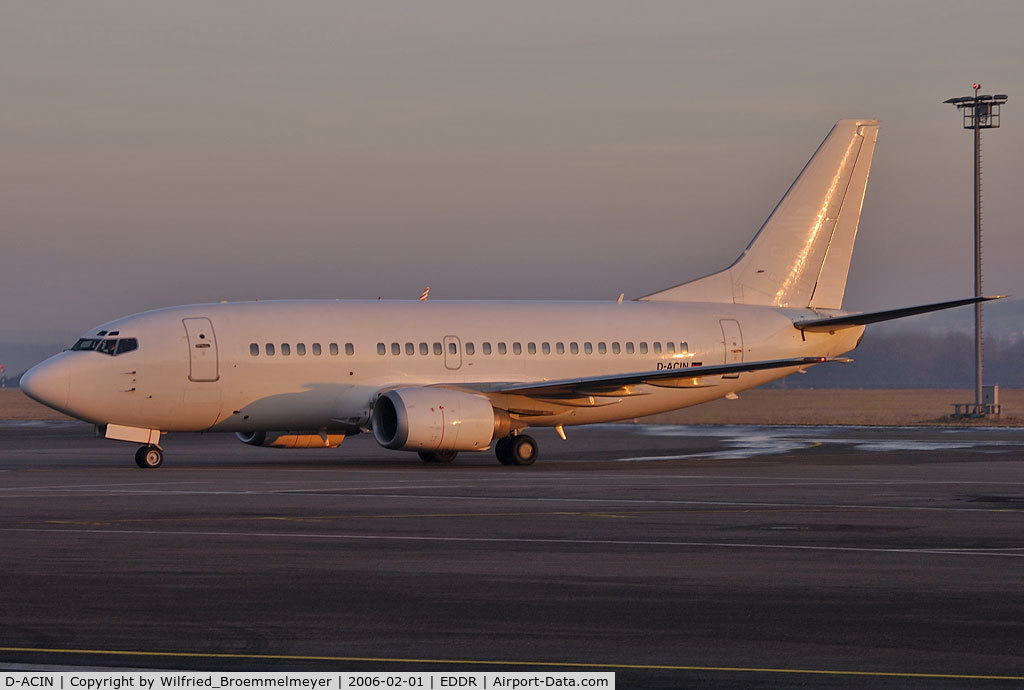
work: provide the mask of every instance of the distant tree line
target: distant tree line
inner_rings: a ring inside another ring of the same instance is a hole
[[[845,388],[973,388],[975,379],[974,334],[961,332],[933,333],[906,331],[871,331],[870,326],[861,346],[847,355],[855,360],[852,364],[831,364],[813,367],[804,375],[795,375],[775,383],[771,387],[818,388],[838,387]],[[1007,388],[1024,388],[1024,338],[985,337],[983,355],[984,369],[983,378],[985,385],[997,384]]]

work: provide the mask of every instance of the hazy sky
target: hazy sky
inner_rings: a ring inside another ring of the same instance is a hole
[[[148,2],[2,2],[0,30],[0,340],[42,332],[79,332],[107,319],[160,306],[204,301],[307,297],[415,297],[429,283],[433,298],[609,299],[638,296],[723,267],[741,251],[837,118],[878,116],[882,123],[845,305],[855,310],[972,295],[971,136],[946,98],[968,94],[975,79],[990,93],[1009,93],[1001,129],[984,133],[986,290],[1024,294],[1024,40],[1024,2],[556,2]]]

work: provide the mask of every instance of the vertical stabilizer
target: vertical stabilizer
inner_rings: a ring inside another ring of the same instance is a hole
[[[741,256],[724,271],[640,298],[652,301],[699,301],[794,307],[841,308],[878,128],[877,120],[845,119],[835,125]]]

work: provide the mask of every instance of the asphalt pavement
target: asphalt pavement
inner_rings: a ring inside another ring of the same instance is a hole
[[[541,459],[532,467],[502,467],[491,454],[461,454],[452,465],[423,464],[415,455],[382,450],[367,435],[350,438],[336,450],[255,449],[223,435],[167,435],[163,469],[136,469],[133,446],[95,438],[83,423],[0,423],[0,668],[95,667],[249,670],[614,670],[620,687],[1021,687],[1024,674],[1024,430],[610,425],[568,430],[568,442],[541,430]]]

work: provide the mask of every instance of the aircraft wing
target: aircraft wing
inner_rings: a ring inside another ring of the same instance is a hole
[[[1005,298],[1009,295],[997,295],[975,297],[937,303],[888,310],[876,312],[869,312],[846,315],[829,318],[803,320],[794,322],[794,326],[801,331],[812,332],[833,332],[837,330],[916,315],[960,306]]]
[[[622,396],[632,394],[628,389],[629,385],[644,384],[668,387],[699,387],[698,378],[734,374],[768,369],[801,367],[828,362],[847,362],[852,360],[841,358],[828,358],[819,356],[702,366],[590,377],[508,384],[501,384],[488,392],[543,397],[586,396]]]

